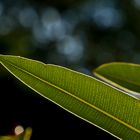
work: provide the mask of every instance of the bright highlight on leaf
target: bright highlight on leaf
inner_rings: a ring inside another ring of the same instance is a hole
[[[108,84],[89,76],[63,67],[50,64],[45,64],[41,62],[21,57],[16,56],[4,55],[0,55],[0,61],[3,66],[17,78],[22,82],[35,91],[44,97],[66,110],[71,113],[100,128],[114,136],[121,139],[126,140],[140,140],[140,103],[138,98],[134,96],[130,96],[127,92],[120,90]]]

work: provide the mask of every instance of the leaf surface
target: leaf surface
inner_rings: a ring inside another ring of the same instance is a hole
[[[138,99],[107,84],[94,78],[72,70],[63,67],[50,64],[45,64],[41,62],[21,57],[16,56],[4,55],[0,55],[0,61],[5,68],[9,71],[17,78],[22,82],[35,91],[44,97],[71,113],[90,123],[119,138],[126,140],[140,140],[140,103]]]

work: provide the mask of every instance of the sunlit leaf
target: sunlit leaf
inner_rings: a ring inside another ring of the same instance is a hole
[[[33,60],[21,57],[6,55],[0,55],[0,60],[1,64],[17,78],[22,82],[35,91],[44,97],[66,110],[71,113],[92,124],[97,126],[107,132],[119,138],[126,140],[140,140],[140,103],[138,99],[107,84],[94,78],[72,70],[63,67],[50,64],[45,64],[38,61]]]

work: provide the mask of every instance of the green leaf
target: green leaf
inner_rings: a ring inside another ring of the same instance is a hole
[[[100,66],[96,69],[94,70],[94,74],[101,79],[121,89],[126,91],[132,95],[137,97],[140,98],[140,69],[140,65],[136,64],[128,63],[118,62],[114,62],[112,63],[104,64]]]
[[[50,64],[45,64],[41,62],[21,57],[6,55],[0,55],[0,61],[5,68],[9,71],[17,78],[22,82],[35,91],[44,97],[66,110],[71,113],[92,124],[97,126],[107,132],[119,138],[126,140],[140,140],[140,103],[138,99],[107,84],[94,78],[72,70],[63,67]]]

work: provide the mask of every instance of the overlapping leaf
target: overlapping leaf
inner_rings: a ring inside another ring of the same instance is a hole
[[[140,98],[140,69],[140,65],[136,64],[128,63],[118,62],[114,62],[112,63],[104,64],[100,66],[96,69],[94,70],[94,74],[98,77],[111,84],[123,90],[124,90],[137,97]]]

